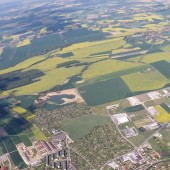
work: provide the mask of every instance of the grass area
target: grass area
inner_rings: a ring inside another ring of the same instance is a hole
[[[148,63],[153,63],[154,62],[163,60],[170,61],[170,57],[168,56],[170,56],[170,52],[155,52],[157,53],[153,53],[142,56],[142,59],[141,57],[137,57],[129,59],[127,60],[134,61],[139,61],[140,59],[141,62]]]
[[[135,67],[142,66],[142,64],[137,63],[133,63],[122,61],[110,59],[106,60],[103,61],[99,62],[98,62],[90,66],[87,71],[85,71],[83,75],[83,79],[87,80],[90,79],[94,78],[107,74],[120,71],[127,69],[133,68]]]
[[[9,95],[8,92],[4,91],[0,91],[0,98],[3,98],[8,96]]]
[[[155,108],[159,114],[155,116],[155,119],[160,123],[165,123],[169,121],[170,121],[170,114],[163,109],[160,105],[156,105],[158,106],[155,106]]]
[[[140,134],[134,137],[130,138],[130,141],[136,146],[140,146],[148,137],[154,133],[154,131],[145,131],[147,132],[139,133]]]
[[[161,48],[162,50],[166,52],[170,52],[170,45],[168,43],[168,45]]]
[[[155,18],[156,19],[163,20],[163,18],[159,15],[153,14],[147,15],[149,14],[140,13],[138,14],[136,14],[133,16],[133,20],[139,21],[142,20],[148,20],[149,22],[153,22]]]
[[[45,34],[47,32],[47,28],[45,27],[46,28],[42,28],[40,31],[41,34]]]
[[[156,62],[152,63],[152,67],[153,66],[162,74],[167,78],[170,79],[170,63],[164,60],[163,60]]]
[[[46,142],[47,138],[36,125],[32,125],[34,126],[31,128],[31,130],[34,135],[36,139],[37,140],[41,140],[39,141],[44,140],[45,140]]]
[[[92,84],[96,82],[103,81],[104,81],[115,78],[130,74],[143,71],[149,68],[151,66],[146,65],[142,65],[142,66],[131,68],[126,69],[119,71],[114,72],[106,74],[93,78],[86,80],[85,82],[76,84],[77,87],[83,86],[88,84]]]
[[[31,84],[14,89],[8,91],[10,92],[9,93],[14,91],[15,95],[20,95],[33,94],[41,92],[46,91],[56,86],[57,85],[64,83],[68,78],[77,74],[81,71],[83,67],[74,67],[70,68],[62,68],[51,70],[46,72],[45,75],[37,79],[37,81]]]
[[[21,166],[19,167],[25,166],[25,164],[20,155],[17,150],[16,152],[15,150],[15,152],[10,153],[10,157],[15,166]]]
[[[1,138],[4,143],[6,147],[8,152],[12,152],[17,150],[15,145],[11,138],[9,137],[1,137]]]
[[[31,43],[29,39],[24,39],[26,40],[20,41],[17,45],[17,47],[26,46],[24,45],[29,45]]]
[[[7,152],[7,150],[4,144],[4,143],[0,137],[0,155],[6,154]]]
[[[26,146],[32,146],[32,144],[29,138],[25,135],[21,135],[20,138],[25,145]]]
[[[139,72],[123,76],[122,77],[122,78],[126,84],[127,84],[131,91],[136,92],[140,91],[144,91],[158,89],[165,86],[165,85],[169,83],[169,80],[167,79],[161,74],[157,71],[152,71],[150,72]]]
[[[77,49],[73,51],[72,51],[75,57],[78,58],[83,58],[91,56],[89,55],[93,55],[95,54],[104,52],[109,51],[111,52],[112,50],[117,49],[124,45],[125,44],[127,43],[122,39],[121,38],[119,39],[114,39],[113,41],[100,44],[96,45],[93,45],[85,48]]]
[[[28,68],[27,70],[35,69],[35,68],[45,72],[55,69],[57,64],[63,63],[67,61],[69,61],[72,59],[67,59],[59,57],[54,57],[56,58],[51,58],[47,59],[42,62],[36,64]]]
[[[105,40],[99,41],[89,42],[77,43],[72,45],[68,47],[63,48],[61,52],[60,50],[60,53],[66,53],[71,51],[76,53],[74,54],[80,54],[86,50],[84,49],[88,50],[88,49],[92,50],[89,52],[85,52],[86,56],[88,55],[86,54],[98,53],[95,51],[97,47],[97,50],[107,51],[103,46],[102,49],[100,49],[98,48],[102,46],[106,45],[105,46],[110,43],[114,43],[114,46],[116,42],[116,41],[120,41],[120,44],[125,43],[123,40],[124,39],[108,39],[110,40]],[[115,46],[116,47],[112,46],[113,47],[109,46],[110,48],[108,49],[112,50],[110,49],[118,47],[117,45]],[[84,54],[83,55],[84,57]]]
[[[3,74],[18,70],[27,68],[36,63],[41,61],[45,59],[45,56],[41,55],[43,56],[32,57],[20,63],[13,67],[8,68],[3,70],[0,70],[0,74]]]
[[[72,140],[74,140],[74,141],[85,137],[86,135],[90,133],[91,130],[97,126],[103,125],[109,122],[109,118],[107,116],[93,115],[85,115],[87,116],[83,116],[73,119],[69,119],[65,121],[62,122],[62,128],[68,133]]]
[[[16,113],[21,115],[23,118],[29,121],[35,117],[35,115],[28,111],[23,108],[22,108],[18,106],[14,106],[13,108],[12,106],[12,111]]]
[[[113,79],[92,84],[83,86],[79,88],[79,91],[82,96],[87,104],[93,106],[99,105],[122,99],[127,97],[131,95],[132,95],[130,90],[128,87],[121,78],[116,78],[114,79]]]

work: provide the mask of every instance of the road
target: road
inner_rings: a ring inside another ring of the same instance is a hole
[[[134,150],[129,152],[130,153],[136,151],[139,153],[139,151],[145,143],[149,141],[149,140],[153,138],[153,136],[159,132],[161,130],[167,126],[170,122],[170,121],[167,122],[162,125],[160,125],[162,126],[151,135],[147,138],[145,140],[142,144],[137,147],[138,146],[136,146],[129,140],[124,136],[123,135],[120,130],[118,126],[114,121],[111,115],[107,109],[106,110],[112,121],[116,126],[117,129],[119,133],[122,137],[124,139],[134,147]],[[101,170],[107,165],[116,159],[118,159],[125,155],[129,154],[127,153],[123,155],[115,158],[111,160],[110,160],[101,167],[100,170]],[[144,104],[145,103],[141,103],[144,107],[146,109],[147,111],[147,109]],[[136,170],[140,168],[139,166]]]

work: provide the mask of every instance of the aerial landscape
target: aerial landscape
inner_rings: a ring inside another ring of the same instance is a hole
[[[120,170],[170,170],[170,0],[47,0],[0,0],[0,170]]]

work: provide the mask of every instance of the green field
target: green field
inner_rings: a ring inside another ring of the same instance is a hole
[[[158,105],[156,106],[155,107],[155,108],[159,114],[157,115],[155,115],[155,119],[160,123],[165,123],[169,121],[170,121],[170,114],[159,105]]]
[[[169,80],[157,71],[152,71],[148,72],[139,72],[123,76],[122,77],[122,78],[126,84],[127,84],[131,91],[135,92],[142,91],[147,91],[161,88],[168,84],[169,82]]]
[[[99,62],[96,63],[91,65],[87,70],[88,71],[85,71],[82,77],[85,81],[86,80],[94,78],[105,75],[107,74],[121,71],[134,68],[139,67],[144,65],[137,63],[133,63],[122,61],[111,59],[107,59],[109,60],[106,60]]]
[[[33,125],[31,129],[32,132],[36,139],[37,140],[47,140],[47,138],[36,125]]]
[[[68,78],[79,73],[82,69],[82,67],[73,67],[71,68],[61,68],[48,71],[47,71],[45,75],[37,79],[37,81],[31,84],[27,85],[14,89],[8,91],[9,93],[14,92],[16,96],[17,95],[21,95],[36,94],[40,92],[43,92],[48,90],[56,86],[57,85],[64,83]]]
[[[170,56],[170,52],[155,52],[157,53],[146,54],[144,57],[143,55],[141,59],[141,57],[138,57],[127,59],[131,61],[135,61],[139,62],[139,60],[142,62],[147,63],[151,63],[163,60],[170,61],[169,54]]]
[[[110,80],[96,83],[80,87],[79,90],[80,94],[82,95],[84,99],[87,104],[92,106],[99,105],[122,99],[132,95],[131,91],[121,78],[116,78]]]
[[[4,143],[6,147],[8,152],[12,152],[16,150],[17,150],[15,145],[11,138],[9,137],[3,137],[1,138]]]
[[[14,145],[20,144],[18,143],[22,143],[22,141],[20,137],[18,136],[11,136],[12,141],[16,144]]]
[[[26,146],[32,146],[32,144],[29,138],[25,135],[21,135],[20,138],[25,145]]]
[[[151,63],[157,70],[167,78],[170,79],[170,63],[164,60],[160,61],[154,63]]]
[[[107,116],[91,115],[85,115],[87,116],[83,116],[73,119],[69,119],[65,121],[62,122],[62,128],[68,133],[72,140],[74,140],[74,141],[85,137],[88,133],[89,134],[92,129],[97,126],[103,125],[109,122],[110,121],[108,117]]]
[[[15,151],[15,152],[10,153],[10,157],[15,166],[19,166],[23,168],[25,167],[25,164],[18,152],[19,151]]]
[[[8,152],[1,138],[0,139],[0,155],[6,154]]]

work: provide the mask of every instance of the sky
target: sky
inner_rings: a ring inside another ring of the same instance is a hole
[[[0,0],[0,4],[12,2],[19,1],[23,1],[21,0]]]

